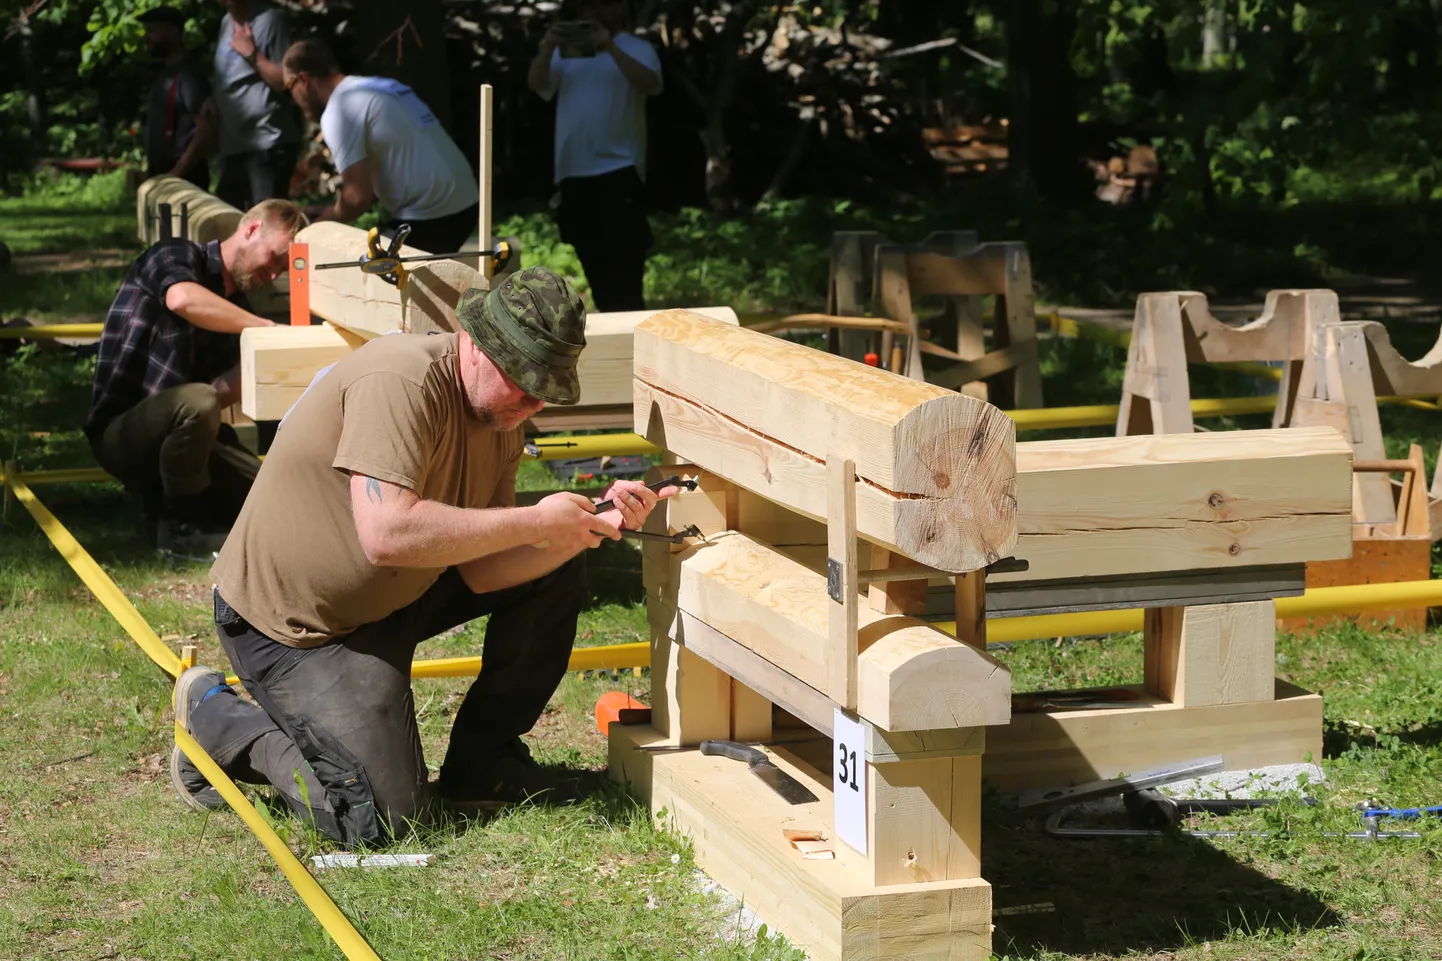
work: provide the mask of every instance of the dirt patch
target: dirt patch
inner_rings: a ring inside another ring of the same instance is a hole
[[[99,249],[95,250],[56,253],[19,255],[14,257],[10,269],[17,274],[53,274],[88,271],[94,269],[128,267],[136,257],[133,252],[117,249]]]

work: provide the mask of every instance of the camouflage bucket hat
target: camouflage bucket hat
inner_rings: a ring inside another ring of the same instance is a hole
[[[585,306],[563,277],[544,267],[532,267],[517,272],[490,291],[474,288],[463,293],[456,307],[457,320],[476,345],[527,394],[556,405],[575,405],[580,399],[580,387],[576,370],[578,358],[585,345]]]

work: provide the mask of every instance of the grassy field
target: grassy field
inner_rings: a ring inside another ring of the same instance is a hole
[[[194,815],[173,797],[164,768],[170,747],[169,684],[80,583],[18,505],[8,504],[0,537],[0,702],[8,727],[0,743],[0,959],[335,958],[339,955],[254,838],[231,812]],[[1367,799],[1403,806],[1442,803],[1442,644],[1435,632],[1419,639],[1343,628],[1313,638],[1279,637],[1278,674],[1326,696],[1325,784],[1309,786],[1318,807],[1290,803],[1237,821],[1273,833],[1268,839],[1063,842],[988,798],[984,821],[985,872],[999,906],[1052,902],[1054,913],[997,918],[997,955],[1014,959],[1100,958],[1428,959],[1442,957],[1442,824],[1421,824],[1422,840],[1379,843],[1326,837],[1358,827],[1354,805]],[[654,824],[624,792],[606,786],[583,805],[565,810],[518,809],[478,824],[448,824],[406,840],[399,849],[440,855],[432,870],[321,874],[321,882],[385,959],[800,958],[800,951],[771,933],[739,934],[723,903],[699,891],[688,845]],[[43,487],[38,491],[169,643],[197,642],[204,660],[219,662],[204,566],[170,566],[136,546],[134,511],[116,486]],[[91,459],[76,428],[89,396],[90,361],[61,350],[26,349],[0,354],[0,452],[29,468],[89,465]],[[1017,691],[1140,681],[1140,638],[1032,641],[996,651],[1011,666]],[[597,694],[617,687],[647,698],[650,680],[627,673],[566,680],[531,740],[543,761],[586,771],[600,785],[605,746],[588,717]],[[645,639],[636,553],[623,545],[598,554],[579,644],[600,645]],[[1043,347],[1051,404],[1116,402],[1120,352],[1089,341],[1053,341]],[[437,764],[465,682],[418,681],[416,697],[427,758]],[[1421,439],[1436,453],[1437,421],[1423,411],[1387,409],[1382,416],[1392,454]],[[62,251],[89,233],[46,232],[46,203],[17,220],[0,201],[0,224],[25,223],[30,252]],[[87,208],[107,246],[121,246],[131,215],[122,198]],[[1196,370],[1196,396],[1228,396],[1262,389],[1237,374]],[[302,857],[334,847],[275,809],[275,826]],[[0,284],[0,316],[47,306],[49,291]],[[480,624],[422,647],[422,656],[478,653]],[[521,480],[531,489],[555,484],[546,468],[530,463]]]

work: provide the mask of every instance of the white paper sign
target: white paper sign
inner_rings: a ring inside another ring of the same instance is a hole
[[[835,834],[863,855],[868,854],[867,807],[866,801],[867,783],[864,730],[859,720],[853,718],[838,707],[834,709],[833,747],[832,751]]]

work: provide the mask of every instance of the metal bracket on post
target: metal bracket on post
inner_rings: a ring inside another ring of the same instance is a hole
[[[171,240],[173,235],[172,209],[169,203],[159,203],[156,208],[157,212],[159,232],[159,241]]]
[[[180,212],[178,233],[179,239],[189,240],[189,219],[188,202],[182,202],[180,206]]]
[[[827,591],[831,600],[838,603],[842,603],[842,567],[840,562],[828,556],[827,563]]]

